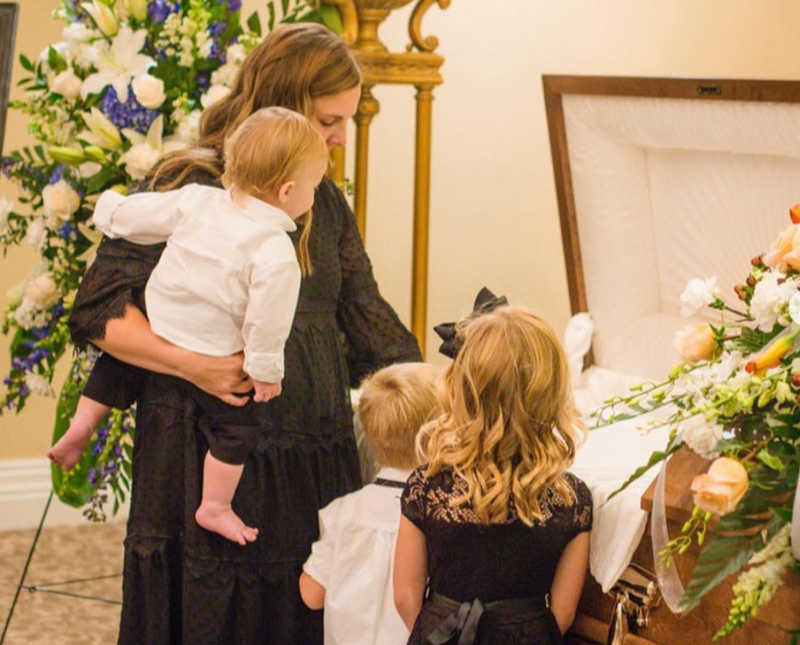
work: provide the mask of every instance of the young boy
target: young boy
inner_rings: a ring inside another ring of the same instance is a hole
[[[375,481],[360,490],[336,499],[319,512],[320,536],[303,568],[299,583],[301,598],[310,609],[324,609],[324,645],[400,645],[406,642],[409,634],[394,606],[392,583],[392,565],[400,513],[400,495],[411,470],[418,464],[415,449],[415,438],[420,426],[435,416],[438,406],[435,392],[439,371],[431,365],[423,363],[404,363],[383,368],[365,380],[358,406],[358,415],[373,456],[381,467]]]

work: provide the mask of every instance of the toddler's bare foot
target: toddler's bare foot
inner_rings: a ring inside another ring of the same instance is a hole
[[[198,524],[207,530],[218,533],[224,537],[241,545],[254,541],[258,534],[258,529],[246,526],[240,518],[233,511],[230,505],[226,505],[204,500],[196,511],[195,518]]]
[[[64,434],[58,442],[47,451],[46,456],[53,462],[61,466],[63,470],[68,471],[72,469],[77,463],[86,447],[91,436],[91,428],[88,432],[83,429],[74,428],[71,426],[69,430]]]

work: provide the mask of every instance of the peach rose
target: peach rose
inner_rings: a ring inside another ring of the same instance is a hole
[[[779,234],[770,247],[769,251],[763,255],[762,261],[767,266],[771,268],[776,268],[782,271],[786,271],[789,266],[796,270],[800,270],[800,226],[793,224]]]
[[[732,511],[736,506],[748,488],[748,477],[747,472],[740,462],[726,457],[718,457],[711,465],[707,473],[695,476],[691,485],[691,489],[694,494],[694,504],[703,510],[722,516]]]
[[[710,359],[713,353],[714,347],[714,337],[710,324],[703,322],[699,322],[687,326],[677,331],[674,336],[673,345],[676,350],[683,361],[693,362]]]

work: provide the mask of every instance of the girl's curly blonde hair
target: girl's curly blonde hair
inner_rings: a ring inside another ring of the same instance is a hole
[[[507,305],[469,321],[464,330],[464,345],[445,374],[439,396],[443,415],[423,427],[417,439],[417,448],[422,459],[428,463],[426,478],[446,468],[466,483],[466,492],[452,501],[454,505],[468,504],[483,523],[507,522],[512,509],[527,526],[545,519],[539,497],[551,486],[568,505],[575,503],[575,495],[564,475],[574,458],[576,446],[583,438],[584,426],[574,408],[566,356],[552,329],[531,311]]]

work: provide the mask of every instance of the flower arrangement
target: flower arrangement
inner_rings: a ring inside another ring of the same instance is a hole
[[[732,307],[721,298],[715,278],[691,279],[681,297],[683,315],[692,316],[705,306],[719,312],[718,322],[695,322],[676,334],[675,345],[684,362],[675,366],[663,382],[638,384],[627,395],[610,398],[593,415],[598,426],[662,409],[647,425],[670,427],[669,440],[664,450],[653,453],[647,464],[636,470],[620,490],[683,446],[712,461],[707,473],[695,477],[691,485],[695,508],[679,534],[668,542],[660,553],[661,564],[667,567],[676,554],[683,553],[696,541],[700,548],[698,560],[679,606],[683,612],[696,607],[704,595],[729,576],[737,574],[729,617],[714,636],[716,641],[742,625],[770,600],[791,567],[800,573],[800,500],[797,493],[800,464],[800,233],[800,204],[790,210],[792,224],[778,236],[768,251],[753,258],[745,282],[733,287],[739,303]],[[789,630],[795,644],[799,633]]]
[[[12,245],[29,244],[39,252],[40,260],[23,283],[10,290],[2,322],[2,332],[10,336],[11,367],[0,396],[0,411],[21,411],[30,395],[54,396],[53,379],[55,368],[71,347],[67,322],[75,292],[100,240],[91,223],[93,206],[101,191],[111,188],[125,194],[132,183],[142,179],[164,153],[191,145],[197,140],[201,110],[229,93],[244,57],[261,41],[262,29],[259,14],[254,12],[242,25],[240,0],[60,0],[53,15],[66,23],[62,40],[46,48],[35,60],[20,55],[20,63],[29,75],[18,83],[27,91],[25,99],[11,102],[10,107],[29,115],[28,128],[36,143],[0,158],[0,171],[19,188],[17,200],[0,195],[0,243],[5,254]],[[133,411],[115,411],[96,435],[79,464],[67,474],[53,467],[54,490],[62,500],[77,507],[89,503],[85,513],[90,519],[103,519],[109,489],[114,498],[114,513],[130,488],[130,440],[136,424]],[[340,32],[341,22],[336,6],[312,7],[303,0],[269,0],[266,4],[268,30],[277,22],[318,21]],[[70,375],[61,389],[57,406],[54,441],[65,432],[95,357],[91,351],[74,353]]]

